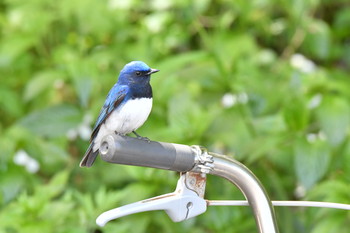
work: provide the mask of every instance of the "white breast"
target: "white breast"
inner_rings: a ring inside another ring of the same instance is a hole
[[[101,125],[100,129],[94,141],[93,151],[96,151],[100,146],[101,141],[104,136],[117,132],[121,134],[128,134],[142,126],[147,119],[151,111],[152,107],[152,98],[141,98],[139,99],[128,100],[124,105],[119,107],[118,109],[113,111],[110,116],[106,119],[105,123]]]

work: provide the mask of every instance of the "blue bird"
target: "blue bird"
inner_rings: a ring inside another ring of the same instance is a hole
[[[152,105],[152,89],[150,83],[150,75],[159,71],[156,69],[152,69],[142,61],[132,61],[124,66],[120,73],[117,83],[112,88],[109,92],[94,127],[90,140],[90,144],[80,164],[81,167],[91,167],[97,157],[102,139],[107,135],[115,133],[123,135],[133,132],[138,138],[143,138],[134,131],[142,126],[147,119],[151,111]]]

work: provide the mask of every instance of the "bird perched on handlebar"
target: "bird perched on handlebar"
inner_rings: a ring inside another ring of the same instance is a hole
[[[152,89],[150,83],[151,74],[158,72],[159,70],[151,68],[142,61],[132,61],[124,66],[120,73],[117,83],[112,88],[109,92],[94,127],[90,140],[90,144],[80,164],[81,167],[91,167],[95,160],[98,154],[102,138],[109,134],[116,133],[122,135],[133,133],[140,139],[147,139],[142,137],[136,133],[137,129],[142,126],[147,119],[152,109]]]

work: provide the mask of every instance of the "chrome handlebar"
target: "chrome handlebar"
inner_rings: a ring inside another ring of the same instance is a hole
[[[121,164],[150,167],[182,172],[199,173],[204,174],[211,174],[225,178],[237,186],[247,199],[253,211],[258,229],[259,233],[278,233],[277,225],[273,207],[269,198],[260,182],[250,170],[242,164],[235,160],[224,156],[213,153],[207,153],[205,149],[197,146],[191,146],[169,143],[142,140],[125,136],[117,135],[108,135],[102,141],[100,149],[100,154],[102,159],[107,162]],[[186,191],[186,196],[176,197],[176,200],[197,200],[196,193],[197,192]],[[148,204],[147,209],[143,209],[143,205],[137,205],[132,213],[156,209]],[[200,206],[203,210],[194,213],[189,217],[193,217],[204,212],[202,204],[193,206],[193,208]],[[106,211],[102,216],[111,220],[111,216],[107,216],[110,212]],[[172,198],[170,202],[174,205],[174,193],[169,194]],[[185,220],[189,216],[187,211],[185,218],[183,216],[178,219]],[[162,206],[164,206],[164,201],[163,197],[168,197],[162,194]],[[116,211],[123,211],[126,206]],[[123,216],[127,214],[120,214],[117,216]],[[174,219],[174,214],[169,216]],[[156,201],[154,205],[160,205]]]

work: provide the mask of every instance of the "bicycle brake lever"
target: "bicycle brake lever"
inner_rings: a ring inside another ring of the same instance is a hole
[[[162,195],[144,200],[107,211],[98,216],[96,220],[97,225],[103,227],[108,221],[128,215],[141,212],[157,210],[164,210],[172,220],[172,221],[177,222],[183,221],[201,214],[205,212],[207,208],[207,202],[203,199],[205,184],[205,175],[197,174],[190,172],[181,174],[179,181],[178,179],[176,190],[172,193]]]

